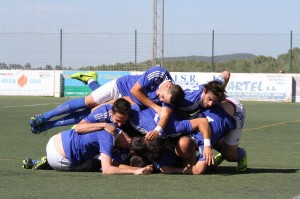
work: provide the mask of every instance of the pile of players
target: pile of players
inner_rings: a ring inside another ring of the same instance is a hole
[[[149,174],[155,172],[170,173],[202,175],[208,166],[217,166],[224,160],[237,163],[237,171],[245,171],[247,167],[247,155],[245,150],[238,146],[245,119],[245,110],[239,100],[227,97],[225,89],[231,74],[227,71],[222,72],[219,77],[202,85],[196,85],[184,90],[180,86],[175,84],[170,74],[164,67],[154,66],[141,75],[127,75],[111,81],[101,86],[97,83],[97,76],[95,72],[73,74],[72,78],[82,81],[93,90],[91,94],[83,98],[78,98],[69,100],[50,111],[31,117],[30,124],[32,133],[38,134],[59,126],[76,125],[69,129],[61,132],[51,137],[46,147],[47,155],[38,161],[33,161],[30,157],[23,161],[24,168],[41,169],[52,169],[62,171],[100,171],[104,174]],[[214,151],[219,152],[215,157]]]

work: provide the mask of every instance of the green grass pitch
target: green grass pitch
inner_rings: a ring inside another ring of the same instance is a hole
[[[50,137],[61,130],[68,127],[52,129],[45,135],[35,135],[31,133],[28,122],[30,117],[53,108],[68,99],[65,98],[0,96],[0,198],[225,198],[231,199],[236,198],[287,198],[300,197],[300,103],[262,102],[243,102],[247,112],[245,128],[240,145],[248,151],[248,171],[240,174],[235,171],[236,163],[223,163],[216,170],[200,176],[154,174],[147,176],[126,175],[122,176],[103,176],[99,173],[79,173],[33,170],[22,169],[22,159],[28,157],[39,158],[45,154],[45,147]]]

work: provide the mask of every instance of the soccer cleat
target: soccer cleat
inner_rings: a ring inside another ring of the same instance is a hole
[[[38,134],[42,133],[46,134],[48,130],[48,128],[47,123],[33,127],[31,127],[31,132],[34,134]]]
[[[225,160],[221,153],[219,153],[215,156],[214,161],[214,165],[217,166],[218,166]]]
[[[73,79],[76,79],[81,81],[85,83],[86,85],[90,79],[92,79],[96,81],[97,81],[97,73],[93,71],[91,71],[87,73],[78,72],[71,75],[72,80]]]
[[[31,117],[29,123],[31,127],[35,127],[44,123],[47,121],[43,114],[41,114]]]
[[[245,151],[245,155],[244,156],[238,163],[236,170],[240,172],[246,171],[247,169],[247,154],[245,150],[243,151]]]
[[[24,160],[23,161],[23,168],[28,169],[32,169],[34,165],[33,162],[32,158],[28,157]]]
[[[44,156],[40,159],[42,160],[40,160],[34,165],[32,169],[35,170],[50,170],[52,169],[47,160],[47,158],[48,157]]]

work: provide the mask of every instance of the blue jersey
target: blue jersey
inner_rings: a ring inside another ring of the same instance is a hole
[[[114,136],[107,132],[103,130],[85,134],[77,134],[74,129],[70,129],[62,132],[61,134],[62,138],[62,143],[64,151],[68,160],[71,162],[72,166],[77,166],[84,162],[93,158],[101,153],[103,153],[111,157],[112,157],[113,146],[114,142]]]
[[[181,111],[187,113],[193,113],[199,111],[200,111],[203,109],[202,104],[202,94],[204,86],[202,85],[196,85],[192,87],[184,90],[185,95],[184,99],[183,99],[177,103],[176,104],[176,110]]]
[[[150,108],[144,109],[140,109],[140,107],[138,106],[132,106],[132,109],[130,117],[130,122],[133,127],[140,132],[144,134],[145,134],[150,131],[151,131],[156,127],[158,122],[160,118],[158,114],[152,109]],[[181,118],[175,113],[173,113],[168,120],[168,122],[161,135],[161,136],[165,137],[170,136],[176,136],[180,135],[184,133],[187,133],[192,131],[192,127],[190,121],[188,120],[181,120]]]
[[[202,113],[201,112],[200,117],[204,117],[208,120],[211,130],[211,144],[213,147],[215,143],[227,133],[231,130],[235,129],[236,127],[236,123],[234,118],[232,117],[226,112],[224,110],[221,106],[217,105],[215,106],[210,108],[206,110]],[[201,133],[197,132],[196,132],[192,134],[196,142],[197,146],[203,145],[203,137]]]
[[[168,71],[164,68],[159,66],[154,66],[141,75],[137,76],[131,75],[124,76],[117,79],[117,85],[120,92],[122,96],[130,96],[131,99],[136,103],[141,106],[142,106],[141,102],[140,102],[134,97],[130,91],[134,84],[137,82],[140,84],[143,89],[144,93],[147,95],[150,100],[157,104],[162,104],[162,103],[156,93],[157,90],[161,84],[165,81],[170,81],[174,83],[172,78]]]
[[[85,118],[83,119],[90,123],[103,122],[109,123],[113,123],[111,118],[112,104],[107,104],[100,106],[91,113]]]
[[[202,104],[202,96],[204,87],[203,83],[202,85],[195,85],[189,88],[184,90],[185,95],[184,99],[183,99],[177,103],[176,104],[176,110],[184,112],[189,114],[194,113],[199,111],[201,112],[204,110]],[[224,83],[224,81],[222,77],[220,77],[213,80],[216,81],[220,83]]]
[[[112,120],[112,114],[111,116],[112,106],[114,105],[110,104],[107,104],[100,106],[91,113],[85,118],[83,119],[90,123],[94,123],[103,122],[108,123],[112,125],[117,128],[116,129],[117,133],[119,133],[121,131],[119,127],[114,124]]]

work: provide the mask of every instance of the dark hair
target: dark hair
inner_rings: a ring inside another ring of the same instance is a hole
[[[225,85],[223,83],[216,81],[212,80],[214,81],[209,81],[208,83],[204,84],[204,87],[206,91],[206,93],[210,92],[215,95],[218,99],[220,101],[222,101],[226,99],[226,94]]]
[[[164,145],[164,138],[160,137],[158,137],[155,139],[147,143],[146,142],[144,137],[134,137],[131,141],[129,145],[130,151],[131,149],[132,154],[140,156],[145,158],[150,162],[155,162],[159,160],[163,153],[165,148]]]
[[[133,137],[129,144],[129,148],[133,154],[141,156],[144,156],[147,152],[147,147],[144,137],[140,136],[141,137],[138,136],[134,137]]]
[[[122,98],[118,98],[113,104],[112,108],[112,112],[114,113],[118,113],[117,112],[124,115],[129,115],[131,111],[131,106],[130,101],[129,103],[126,99]]]
[[[130,159],[130,166],[135,167],[144,167],[148,165],[149,164],[150,164],[145,158],[141,156],[133,155]]]
[[[184,98],[185,94],[181,86],[176,84],[173,84],[170,88],[169,92],[171,95],[170,103],[173,104],[175,104]]]
[[[147,159],[151,162],[155,162],[159,160],[164,152],[165,149],[164,144],[164,138],[160,137],[157,137],[157,138],[151,141],[147,144]]]

